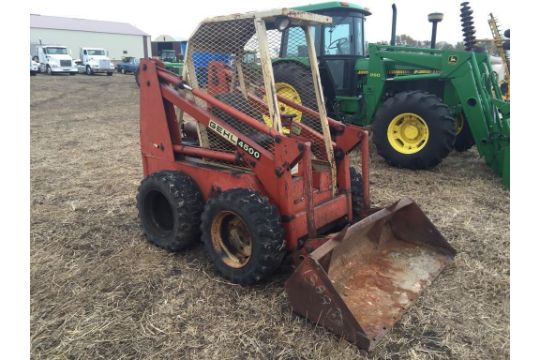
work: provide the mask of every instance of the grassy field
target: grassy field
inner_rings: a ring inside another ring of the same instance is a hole
[[[327,331],[293,314],[283,293],[283,284],[291,270],[284,268],[269,282],[251,287],[231,285],[215,274],[200,245],[185,253],[171,254],[153,246],[146,240],[138,222],[135,198],[142,173],[138,140],[138,92],[133,76],[115,74],[112,78],[104,76],[35,76],[31,80],[31,355],[33,359],[325,359],[504,359],[509,357],[509,194],[474,150],[452,154],[440,165],[431,171],[417,172],[390,168],[372,151],[371,189],[374,205],[384,205],[405,196],[414,198],[458,252],[455,262],[441,274],[372,353],[365,353]]]

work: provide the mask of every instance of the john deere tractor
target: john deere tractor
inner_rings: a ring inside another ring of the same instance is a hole
[[[373,137],[378,153],[392,166],[414,169],[429,169],[440,163],[452,150],[465,151],[475,144],[488,165],[503,177],[504,184],[509,187],[510,131],[510,104],[503,99],[487,53],[477,46],[472,11],[467,2],[460,5],[465,51],[435,49],[437,24],[444,16],[439,13],[429,14],[428,19],[433,24],[430,49],[395,45],[397,11],[394,4],[390,45],[364,44],[364,25],[366,17],[371,14],[367,9],[354,4],[341,2],[329,2],[321,4],[297,7],[298,10],[332,17],[332,24],[311,27],[318,58],[325,103],[329,115],[344,122],[371,126]],[[302,92],[313,79],[310,74],[305,36],[302,29],[284,23],[278,25],[281,35],[279,54],[273,61],[277,94],[309,107],[316,107],[316,99]],[[295,121],[302,121],[302,115],[297,113]],[[287,110],[287,105],[281,103],[282,110]]]

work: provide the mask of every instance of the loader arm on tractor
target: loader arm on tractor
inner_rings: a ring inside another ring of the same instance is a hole
[[[453,259],[455,251],[413,201],[406,198],[382,209],[371,208],[369,196],[369,160],[367,131],[359,126],[342,123],[326,116],[313,42],[308,35],[311,87],[317,101],[316,105],[300,104],[277,93],[271,65],[269,43],[283,24],[293,23],[307,32],[311,23],[329,23],[329,18],[287,9],[260,13],[249,13],[208,19],[202,22],[189,41],[183,78],[172,74],[158,59],[142,59],[140,66],[140,141],[144,175],[137,197],[140,220],[147,238],[156,245],[169,250],[180,251],[201,239],[217,272],[232,282],[247,285],[260,281],[277,269],[288,252],[296,269],[284,286],[293,310],[365,349],[371,349],[431,282]],[[362,169],[360,174],[353,165]]]
[[[447,93],[456,94],[458,102],[445,101],[454,107],[456,113],[463,112],[466,118],[480,155],[484,157],[486,162],[497,174],[503,178],[503,182],[508,188],[510,181],[510,104],[504,101],[489,59],[488,54],[471,51],[439,50],[435,49],[410,48],[370,44],[369,48],[370,56],[369,76],[366,88],[367,105],[366,110],[366,117],[373,117],[383,97],[387,84],[406,82],[412,83],[423,80],[439,81],[447,84]],[[424,74],[387,76],[387,67],[394,62],[409,65],[420,66],[433,72]]]

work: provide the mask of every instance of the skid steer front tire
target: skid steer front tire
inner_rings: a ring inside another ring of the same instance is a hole
[[[374,118],[373,127],[373,139],[378,152],[386,161],[389,165],[402,168],[415,169],[429,169],[440,163],[449,153],[453,149],[455,140],[455,122],[447,105],[435,95],[422,91],[408,91],[398,93],[386,100],[379,108]]]
[[[202,237],[206,250],[216,269],[222,276],[234,283],[245,285],[253,284],[262,280],[274,272],[281,264],[285,255],[285,246],[283,229],[277,209],[271,204],[267,198],[253,191],[246,189],[231,189],[209,199],[203,212],[201,225]]]
[[[187,248],[200,239],[200,218],[203,208],[203,198],[197,185],[193,179],[184,173],[172,171],[163,171],[149,175],[142,181],[138,191],[137,200],[137,206],[141,223],[148,240],[154,244],[169,251],[179,251]]]

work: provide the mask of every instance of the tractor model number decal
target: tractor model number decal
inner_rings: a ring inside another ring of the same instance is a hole
[[[237,144],[238,147],[242,149],[246,152],[254,157],[254,158],[259,159],[261,155],[259,155],[261,154],[248,144],[244,142],[241,140],[239,140]]]
[[[260,159],[261,154],[251,146],[238,138],[237,136],[225,129],[221,126],[210,119],[209,124],[209,128],[222,137],[232,144],[238,147],[252,156],[256,159]]]
[[[377,77],[377,78],[381,77],[381,73],[369,73],[369,76],[372,77]]]

